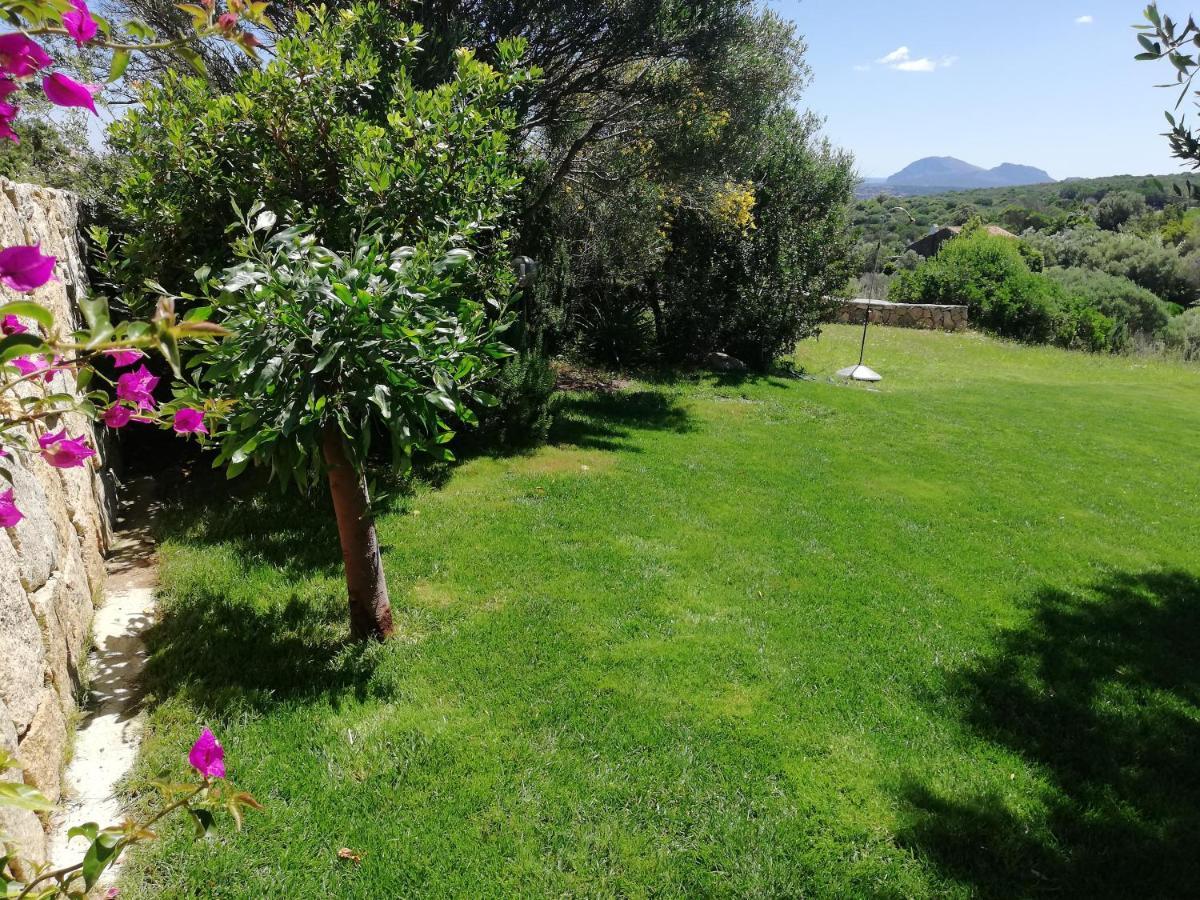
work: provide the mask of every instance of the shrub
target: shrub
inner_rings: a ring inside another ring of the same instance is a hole
[[[1098,226],[1108,231],[1116,231],[1124,224],[1144,214],[1147,210],[1146,198],[1141,194],[1130,190],[1107,194],[1096,206],[1094,215]]]
[[[219,270],[231,260],[225,232],[231,217],[231,198],[244,210],[260,200],[282,217],[312,223],[318,240],[335,249],[345,248],[364,223],[375,222],[383,232],[405,234],[439,221],[445,232],[467,235],[477,260],[460,277],[478,298],[503,303],[511,282],[508,253],[497,253],[510,239],[504,227],[519,183],[511,157],[512,99],[533,76],[519,66],[522,44],[504,41],[496,47],[497,69],[476,60],[470,50],[459,51],[449,80],[423,90],[410,75],[420,50],[421,28],[398,21],[392,10],[373,2],[334,11],[297,12],[295,32],[275,43],[269,64],[240,73],[232,91],[215,95],[205,79],[168,74],[161,85],[142,92],[141,106],[115,121],[109,132],[112,154],[129,158],[113,188],[114,237],[127,265],[114,275],[124,296],[138,293],[148,277],[176,293],[191,287],[191,273],[203,265]]]
[[[1165,327],[1170,317],[1168,305],[1150,292],[1125,278],[1098,271],[1075,268],[1055,268],[1046,272],[1063,290],[1065,294],[1083,305],[1104,314],[1116,323],[1118,331],[1114,336],[1117,346],[1125,346],[1133,336],[1154,337]]]
[[[484,389],[495,398],[495,404],[480,411],[480,426],[471,436],[470,443],[505,450],[513,450],[545,443],[553,420],[552,400],[556,389],[556,375],[547,356],[538,347],[519,354],[506,361],[495,376],[484,384]]]
[[[1128,233],[1106,232],[1094,227],[1078,227],[1053,235],[1031,234],[1025,238],[1044,254],[1047,266],[1054,267],[1091,269],[1126,278],[1164,300],[1190,306],[1196,296],[1196,289],[1181,258],[1173,247],[1164,246],[1161,240]]]
[[[1200,360],[1200,308],[1195,308],[1187,311],[1180,315],[1173,318],[1168,324],[1163,333],[1164,342],[1167,349],[1182,355],[1184,359],[1191,361]]]
[[[960,236],[946,243],[936,257],[925,261],[915,271],[899,273],[891,286],[890,299],[901,302],[968,305],[974,322],[1002,335],[1032,342],[1048,342],[1056,336],[1055,320],[1060,308],[1061,293],[1053,282],[1030,271],[1017,242],[976,229],[966,231]]]

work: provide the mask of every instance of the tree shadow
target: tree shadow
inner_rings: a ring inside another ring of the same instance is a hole
[[[145,683],[153,698],[163,699],[184,694],[188,701],[213,717],[222,718],[238,713],[259,712],[289,700],[326,698],[334,703],[349,690],[360,698],[366,695],[380,645],[351,642],[345,623],[347,613],[342,605],[325,605],[295,596],[278,605],[240,604],[215,591],[206,596],[191,596],[187,603],[168,606],[144,636],[150,654],[145,671]]]
[[[674,394],[661,391],[639,391],[635,392],[597,393],[565,396],[560,400],[555,421],[549,437],[551,443],[575,445],[582,448],[610,451],[640,452],[640,448],[632,441],[635,431],[668,431],[680,434],[687,433],[695,429],[690,415]]]
[[[329,498],[322,486],[307,495],[292,493],[283,494],[263,478],[245,477],[231,483],[212,474],[206,473],[180,479],[164,488],[164,506],[153,528],[158,537],[194,544],[231,544],[239,557],[249,562],[264,562],[296,579],[341,572],[342,563],[338,533]]]
[[[968,883],[982,896],[1186,897],[1200,894],[1200,579],[1183,571],[1116,574],[1093,586],[1085,599],[1056,590],[1043,590],[1036,598],[1030,624],[1005,636],[997,653],[951,676],[947,695],[935,700],[961,708],[967,724],[984,739],[1019,755],[1047,781],[1043,812],[1015,811],[1000,796],[948,797],[916,781],[901,790],[913,819],[900,837],[950,877]]]

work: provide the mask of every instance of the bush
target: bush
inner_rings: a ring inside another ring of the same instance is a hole
[[[1171,320],[1168,324],[1163,333],[1164,342],[1167,349],[1182,355],[1184,359],[1191,361],[1200,360],[1200,308],[1195,308],[1187,311]]]
[[[1135,336],[1150,338],[1158,335],[1170,319],[1169,307],[1155,295],[1125,278],[1098,271],[1075,268],[1054,268],[1046,274],[1061,287],[1066,295],[1084,306],[1103,314],[1115,322],[1118,332],[1113,336],[1117,345],[1122,348]]]
[[[1147,203],[1143,195],[1132,191],[1122,191],[1106,195],[1097,205],[1095,211],[1095,220],[1100,227],[1108,231],[1116,231],[1124,224],[1146,213]]]
[[[495,50],[497,69],[479,62],[467,49],[459,52],[451,79],[425,90],[414,83],[411,72],[420,54],[421,31],[376,2],[329,12],[297,13],[295,34],[277,41],[267,65],[240,73],[232,91],[214,95],[206,79],[168,74],[161,85],[142,92],[141,105],[114,122],[109,133],[113,155],[127,159],[112,190],[113,233],[126,265],[111,274],[122,297],[136,296],[150,277],[177,293],[192,287],[192,273],[205,264],[216,271],[232,259],[225,231],[232,218],[231,199],[244,210],[260,200],[283,218],[312,223],[318,240],[336,250],[345,249],[364,225],[403,236],[434,225],[445,234],[469,235],[467,247],[478,259],[460,273],[465,292],[483,301],[504,303],[512,283],[506,224],[516,205],[513,194],[520,183],[512,157],[513,99],[533,75],[519,66],[522,44],[504,41]]]
[[[890,299],[901,302],[968,305],[973,322],[1002,335],[1032,342],[1049,342],[1057,336],[1056,319],[1061,307],[1061,292],[1051,280],[1030,271],[1015,240],[991,235],[981,229],[973,229],[946,243],[936,257],[927,260],[914,271],[899,273],[891,286]]]
[[[496,405],[481,411],[479,429],[474,433],[468,433],[470,442],[505,450],[513,450],[545,443],[553,420],[552,401],[556,388],[556,375],[547,356],[538,349],[531,349],[508,360],[494,378],[485,383],[484,388],[496,398]]]
[[[1164,300],[1189,305],[1195,300],[1197,291],[1182,260],[1174,248],[1165,246],[1160,239],[1125,233],[1106,232],[1094,227],[1078,227],[1053,235],[1029,234],[1026,239],[1044,254],[1047,266],[1054,267],[1091,269],[1126,278]]]

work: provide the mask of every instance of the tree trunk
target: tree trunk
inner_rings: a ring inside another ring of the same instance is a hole
[[[369,506],[369,498],[365,477],[356,471],[347,455],[342,436],[336,428],[330,426],[324,432],[323,449],[338,527],[349,597],[351,635],[358,640],[384,640],[393,634],[393,620],[377,534]]]

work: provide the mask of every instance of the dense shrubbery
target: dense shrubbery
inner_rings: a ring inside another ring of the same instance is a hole
[[[1162,299],[1184,305],[1192,304],[1197,296],[1196,285],[1190,281],[1182,259],[1176,249],[1166,245],[1157,236],[1147,237],[1128,232],[1114,233],[1091,227],[1079,227],[1053,235],[1029,234],[1025,239],[1043,253],[1048,266],[1091,269],[1126,278]]]
[[[1173,319],[1166,328],[1163,333],[1164,342],[1168,350],[1179,353],[1187,360],[1200,360],[1200,309],[1191,309]]]
[[[1052,268],[1046,272],[1062,289],[1064,294],[1114,320],[1122,332],[1117,337],[1117,345],[1124,346],[1133,336],[1152,337],[1160,333],[1170,320],[1170,310],[1167,304],[1149,291],[1120,276],[1111,275],[1100,271],[1077,268]]]
[[[942,304],[964,304],[969,307],[972,321],[999,334],[1027,341],[1047,342],[1056,336],[1056,318],[1060,312],[1062,296],[1054,282],[1031,271],[1014,241],[976,229],[946,243],[937,256],[924,262],[913,271],[900,273],[891,286],[890,299],[899,302]]]

